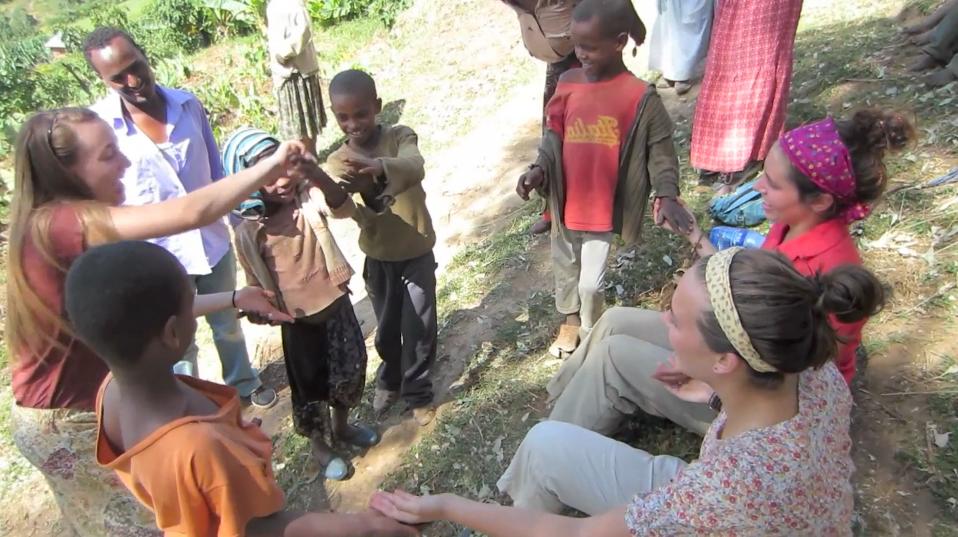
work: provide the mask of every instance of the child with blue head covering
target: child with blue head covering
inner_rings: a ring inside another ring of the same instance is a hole
[[[348,283],[353,273],[329,229],[327,218],[349,218],[355,210],[355,204],[342,187],[332,180],[310,157],[299,164],[297,170],[264,187],[233,211],[244,220],[236,228],[237,255],[250,284],[275,292],[278,305],[296,320],[281,326],[284,359],[290,386],[294,425],[297,432],[311,440],[315,462],[324,468],[327,479],[344,480],[351,474],[350,464],[334,452],[335,441],[367,448],[379,442],[379,434],[368,426],[348,423],[349,410],[359,403],[364,388],[367,356],[363,334],[349,299]],[[230,136],[222,152],[225,170],[230,174],[242,170],[275,151],[279,140],[264,131],[245,126]],[[254,317],[253,322],[265,321]]]

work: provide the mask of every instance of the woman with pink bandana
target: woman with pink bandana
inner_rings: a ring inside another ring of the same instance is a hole
[[[861,265],[861,259],[849,231],[849,223],[866,217],[885,189],[888,179],[883,159],[887,152],[903,148],[915,135],[912,127],[902,115],[867,108],[842,121],[828,118],[786,132],[769,152],[764,172],[754,187],[762,194],[764,209],[772,225],[762,248],[783,253],[804,276],[825,273],[844,264]],[[665,328],[659,312],[620,307],[607,310],[577,350],[566,360],[547,388],[555,405],[549,419],[572,423],[603,434],[613,434],[625,417],[637,411],[666,418],[694,432],[704,433],[716,413],[706,405],[709,395],[695,393],[702,386],[675,372],[667,363],[673,351],[664,336]],[[835,361],[847,383],[855,375],[855,353],[865,321],[841,323],[834,316],[829,319],[842,341]],[[708,234],[695,225],[687,236],[699,255],[709,255],[717,250],[708,241]],[[700,402],[688,402],[684,396],[690,393],[698,395]]]

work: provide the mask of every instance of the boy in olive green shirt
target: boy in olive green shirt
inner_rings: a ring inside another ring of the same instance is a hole
[[[347,70],[336,75],[330,83],[331,109],[348,140],[327,158],[326,167],[330,175],[338,178],[352,195],[357,206],[352,218],[360,225],[359,245],[366,256],[363,274],[377,320],[376,348],[381,358],[373,408],[381,414],[399,399],[403,399],[420,425],[427,425],[434,417],[431,372],[437,349],[437,332],[435,259],[432,251],[436,240],[423,189],[424,161],[419,151],[415,132],[406,126],[382,126],[376,119],[382,107],[373,78],[360,70]]]

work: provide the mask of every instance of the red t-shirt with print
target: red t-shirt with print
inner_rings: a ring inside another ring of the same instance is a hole
[[[637,109],[648,87],[646,83],[626,71],[611,79],[593,83],[560,81],[555,94],[547,106],[546,115],[547,127],[561,136],[563,144],[562,162],[565,179],[565,201],[563,223],[570,230],[593,232],[608,232],[612,230],[613,205],[620,167],[620,153],[636,117]]]

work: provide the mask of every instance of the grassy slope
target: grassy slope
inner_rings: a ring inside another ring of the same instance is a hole
[[[847,3],[808,2],[796,45],[795,81],[790,122],[798,123],[830,113],[840,115],[863,105],[898,108],[915,115],[921,130],[921,141],[898,158],[889,158],[889,173],[895,184],[912,184],[936,176],[957,163],[958,125],[955,115],[956,86],[931,92],[914,82],[901,70],[902,57],[914,51],[896,44],[901,40],[889,18],[897,14],[902,3],[884,0]],[[544,296],[534,294],[526,300],[527,313],[517,325],[505,324],[470,361],[478,371],[474,386],[460,394],[439,425],[410,452],[403,467],[386,482],[419,491],[452,491],[480,498],[493,498],[495,481],[508,462],[509,455],[531,423],[542,417],[542,385],[557,365],[542,356],[553,321],[548,293]],[[866,262],[898,291],[888,310],[872,322],[865,341],[876,367],[889,358],[883,353],[887,331],[893,330],[899,340],[919,345],[930,341],[902,336],[910,324],[897,323],[903,315],[921,313],[924,318],[953,318],[952,295],[927,300],[941,285],[953,282],[956,262],[950,240],[940,245],[931,266],[904,250],[877,247],[873,243],[888,232],[903,232],[917,252],[926,252],[934,238],[957,223],[954,206],[943,207],[958,194],[954,186],[927,192],[904,191],[891,195],[857,231]],[[910,442],[906,433],[892,449],[897,453],[917,453],[923,462],[914,473],[908,466],[888,469],[917,489],[927,469],[936,479],[929,482],[943,502],[924,528],[913,527],[907,504],[895,504],[867,486],[858,499],[862,514],[858,529],[861,534],[884,534],[898,530],[949,534],[953,530],[958,458],[954,443],[940,452],[926,453],[924,440]],[[610,274],[610,283],[624,286],[614,302],[655,307],[662,303],[661,288],[668,285],[673,265],[685,261],[685,245],[664,233],[653,231],[635,259],[618,257],[619,267]],[[533,244],[513,228],[466,250],[449,268],[441,296],[457,297],[463,288],[483,287],[512,277],[509,262],[490,280],[487,271],[476,271],[474,263],[493,251],[507,251],[521,259],[532,254]],[[651,435],[647,426],[636,444],[647,449],[689,457],[695,453],[694,438],[667,425],[657,424]],[[924,419],[943,422],[942,430],[958,430],[953,393],[938,395]],[[936,382],[958,381],[949,360],[926,369],[912,362],[903,366],[917,383],[927,376],[937,376]],[[693,172],[686,167],[683,174],[688,198],[700,213],[708,196],[692,187]],[[860,447],[858,483],[866,483],[874,469],[865,445]],[[683,163],[687,164],[688,121],[679,121],[677,139],[687,141],[679,147]],[[888,508],[897,508],[895,527],[886,523]],[[441,524],[433,535],[453,535],[455,529]],[[531,220],[526,216],[519,219],[520,228]],[[905,390],[910,383],[893,378]],[[909,495],[904,484],[898,495]]]

